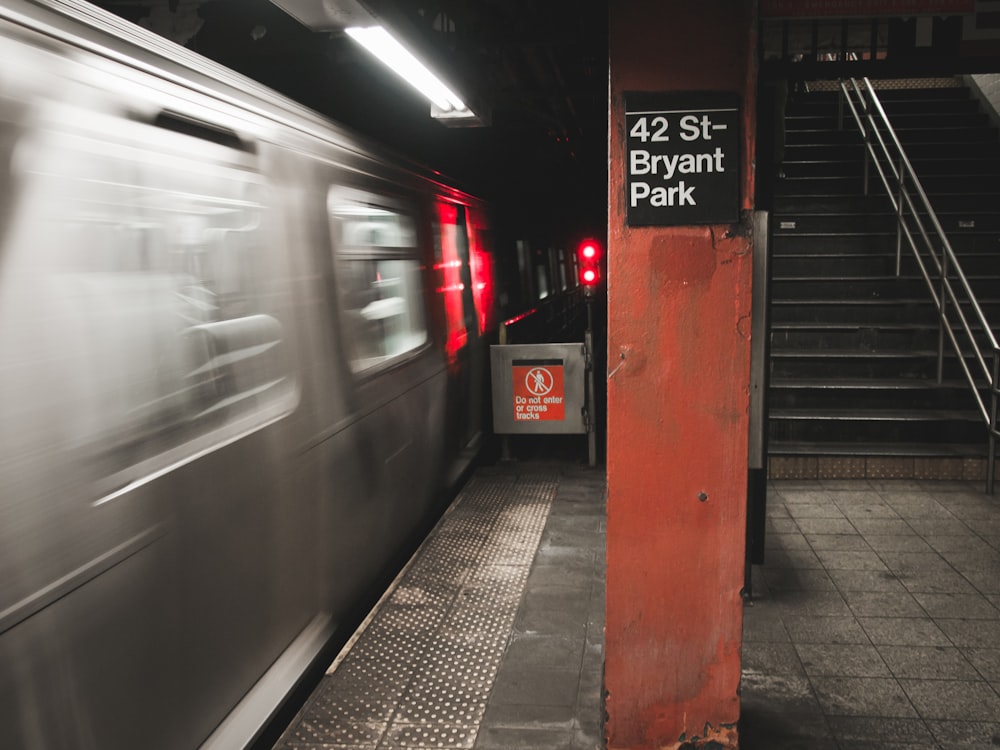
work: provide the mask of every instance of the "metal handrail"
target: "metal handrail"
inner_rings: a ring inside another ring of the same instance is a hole
[[[1000,347],[932,206],[868,78],[862,79],[863,88],[852,77],[849,88],[846,81],[840,81],[840,114],[838,128],[843,126],[843,103],[847,104],[865,144],[863,191],[868,196],[870,167],[874,166],[896,214],[897,234],[896,275],[901,275],[904,236],[938,311],[939,331],[937,382],[942,383],[946,336],[950,341],[988,430],[986,491],[992,495],[998,430],[997,426],[1000,371]],[[959,340],[963,334],[974,359],[971,369]],[[970,319],[979,326],[987,345],[981,346],[973,331]],[[979,389],[984,381],[989,393],[988,403]]]

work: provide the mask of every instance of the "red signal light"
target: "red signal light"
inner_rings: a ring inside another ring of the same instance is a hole
[[[577,246],[577,256],[579,263],[579,282],[589,295],[601,281],[600,261],[602,253],[601,248],[597,241],[592,239],[585,239]]]

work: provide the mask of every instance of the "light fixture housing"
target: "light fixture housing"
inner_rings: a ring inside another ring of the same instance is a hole
[[[392,32],[382,20],[369,0],[272,0],[270,1],[314,31],[343,31],[424,96],[431,102],[431,117],[448,126],[480,126],[488,124],[488,120],[472,110],[461,97],[401,42],[394,24]]]

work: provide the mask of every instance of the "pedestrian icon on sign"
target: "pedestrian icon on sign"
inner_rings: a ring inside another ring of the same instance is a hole
[[[543,396],[549,393],[552,389],[554,382],[553,376],[548,369],[541,367],[536,367],[529,370],[525,378],[525,384],[529,392],[536,396]]]

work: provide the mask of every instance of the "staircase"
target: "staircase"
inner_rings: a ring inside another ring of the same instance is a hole
[[[984,477],[987,430],[948,343],[942,383],[937,382],[938,325],[934,304],[905,244],[901,276],[896,277],[896,223],[892,206],[876,176],[871,179],[870,197],[863,197],[863,146],[853,122],[838,129],[838,92],[833,90],[798,94],[787,106],[783,176],[778,181],[772,212],[768,468],[771,477],[831,478],[835,477],[977,479]],[[877,92],[990,321],[1000,321],[1000,144],[997,133],[967,88],[955,86],[881,89]]]

